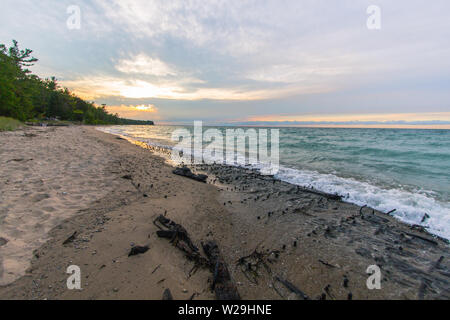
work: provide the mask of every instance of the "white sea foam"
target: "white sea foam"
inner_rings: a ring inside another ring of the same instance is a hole
[[[275,178],[300,186],[309,187],[328,193],[342,195],[346,201],[362,206],[365,205],[384,212],[388,212],[394,209],[397,209],[392,215],[404,222],[411,224],[417,224],[426,227],[428,231],[444,238],[450,239],[450,204],[440,202],[424,194],[413,193],[402,189],[386,189],[349,178],[344,178],[331,174],[324,174],[312,171],[294,169],[282,167]],[[431,217],[423,223],[421,222],[426,212]]]

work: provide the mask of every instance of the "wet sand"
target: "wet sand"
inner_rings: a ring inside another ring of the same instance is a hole
[[[207,184],[175,175],[163,159],[146,149],[88,127],[59,128],[27,128],[23,131],[0,134],[1,176],[0,239],[0,293],[0,299],[161,299],[164,290],[169,287],[175,299],[213,299],[210,271],[202,268],[190,275],[193,265],[178,249],[165,239],[158,238],[153,220],[162,214],[183,226],[198,247],[207,240],[217,240],[242,299],[298,299],[276,277],[287,280],[313,299],[450,299],[449,246],[446,242],[414,229],[385,214],[366,207],[362,208],[240,168],[217,166],[198,166],[192,170],[205,173],[209,176]],[[368,265],[380,265],[382,275],[381,290],[369,290],[366,285]],[[68,290],[66,268],[75,264],[81,268],[82,290]],[[133,245],[149,245],[149,250],[143,254],[127,257]],[[76,231],[76,235],[71,243],[62,243]]]

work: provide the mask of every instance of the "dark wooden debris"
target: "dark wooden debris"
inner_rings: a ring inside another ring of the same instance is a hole
[[[431,217],[426,213],[425,213],[421,221],[421,223],[423,223]]]
[[[203,174],[198,174],[198,175],[191,172],[191,170],[187,167],[181,167],[174,170],[173,169],[173,174],[174,174],[186,177],[197,181],[206,183],[208,176]]]
[[[154,274],[161,266],[161,264],[159,264],[152,272],[151,274]]]
[[[160,230],[157,231],[157,235],[162,238],[170,239],[171,243],[179,249],[184,252],[186,257],[195,263],[190,275],[199,267],[205,267],[210,269],[213,273],[213,281],[212,288],[215,292],[217,300],[240,300],[240,296],[228,270],[228,268],[215,241],[209,241],[205,244],[202,244],[204,252],[207,257],[202,256],[199,250],[190,238],[185,228],[160,214],[153,222]]]
[[[169,288],[166,288],[163,293],[162,300],[173,300],[173,297]]]
[[[7,161],[6,162],[6,163],[13,162],[21,162],[25,161],[26,162],[34,160],[32,158],[28,159],[20,158],[14,158],[16,159],[11,159]]]
[[[190,300],[194,300],[195,296],[199,295],[197,294],[199,293],[194,292],[189,299]]]
[[[300,298],[304,300],[310,300],[310,298],[303,292],[299,289],[293,284],[287,280],[281,278],[277,276],[274,279],[282,284],[289,290],[294,293]]]
[[[328,293],[328,295],[331,299],[335,299],[333,295],[331,293],[331,285],[329,284],[327,284],[323,290],[324,290],[327,295]]]
[[[74,241],[78,233],[77,231],[74,231],[73,234],[68,237],[63,243],[63,245],[65,245],[69,243],[73,242],[73,239]]]
[[[136,246],[132,247],[128,255],[129,257],[132,256],[145,253],[146,252],[150,249],[149,248],[148,246]]]
[[[246,278],[253,284],[258,284],[259,272],[262,266],[267,272],[271,276],[272,272],[266,261],[268,261],[267,256],[273,253],[278,257],[280,251],[273,251],[267,254],[259,252],[255,249],[251,254],[240,258],[237,262],[237,265],[241,267],[241,270]]]
[[[397,210],[395,209],[392,210],[386,213],[388,215],[392,214],[393,213]]]
[[[409,235],[409,236],[417,238],[430,243],[436,246],[438,245],[438,242],[432,239],[430,239],[426,237],[425,237],[412,233],[405,232],[405,234]]]
[[[306,188],[299,187],[298,190],[302,192],[309,193],[322,196],[329,200],[342,201],[342,196],[341,196],[337,194],[331,194],[319,191]]]
[[[347,288],[348,287],[349,279],[345,276],[344,275],[343,283],[343,287]]]
[[[410,227],[413,231],[414,230],[425,233],[426,232],[428,231],[425,229],[429,228],[427,226],[423,226],[415,224],[414,224]]]
[[[317,298],[317,300],[326,300],[326,295],[327,294],[324,293],[320,294]]]
[[[204,257],[200,253],[198,248],[194,245],[187,232],[185,228],[160,214],[154,221],[154,224],[160,229],[157,232],[158,237],[170,239],[170,242],[179,249],[184,252],[186,256],[189,260],[194,261],[195,265],[191,272],[194,272],[199,266],[209,267],[209,261]]]
[[[363,214],[362,210],[368,206],[366,205],[365,205],[361,207],[359,211],[359,214],[362,215]]]
[[[324,265],[332,268],[336,268],[338,267],[327,262],[320,259],[318,261]]]
[[[232,279],[226,263],[220,253],[219,247],[215,241],[209,241],[202,245],[204,251],[210,262],[210,265],[215,267],[212,268],[213,273],[213,277],[212,290],[214,290],[217,300],[239,300],[241,299],[236,286]]]
[[[0,237],[0,246],[3,246],[7,244],[8,242],[8,240],[4,238]]]

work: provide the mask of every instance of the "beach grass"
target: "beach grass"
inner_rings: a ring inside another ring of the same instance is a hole
[[[11,131],[15,130],[23,125],[20,121],[12,118],[6,117],[1,117],[0,115],[0,131]]]

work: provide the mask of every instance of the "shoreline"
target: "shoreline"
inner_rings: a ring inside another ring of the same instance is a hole
[[[164,289],[169,287],[175,299],[214,299],[209,287],[210,273],[202,268],[189,278],[192,264],[166,240],[156,237],[153,219],[161,213],[184,226],[196,244],[213,239],[218,242],[242,299],[290,299],[295,298],[274,279],[278,277],[290,280],[311,298],[348,299],[350,292],[353,299],[449,299],[449,245],[443,241],[431,237],[383,213],[336,200],[298,188],[288,183],[262,176],[244,168],[217,166],[201,166],[196,169],[209,175],[208,183],[204,184],[172,174],[173,168],[165,164],[164,160],[145,149],[93,128],[77,127],[78,134],[94,139],[107,150],[109,160],[113,165],[108,172],[118,183],[104,196],[52,229],[47,242],[36,251],[26,275],[5,287],[0,287],[0,298],[31,299],[161,299]],[[74,262],[79,264],[83,273],[82,291],[67,290],[65,267]],[[382,290],[367,290],[365,269],[374,263],[383,267]],[[126,257],[131,244],[149,245],[149,252],[135,257]],[[75,230],[78,234],[73,243],[66,245],[61,244]],[[64,135],[66,128],[58,128],[54,134]]]
[[[436,217],[441,210],[447,210],[444,199],[430,198],[426,195],[412,190],[397,189],[375,184],[365,181],[361,181],[348,177],[342,177],[332,173],[331,174],[304,169],[304,170],[288,166],[284,164],[280,164],[280,171],[272,177],[278,181],[282,181],[295,186],[299,186],[303,191],[308,192],[310,191],[333,197],[338,195],[342,200],[358,206],[365,206],[373,208],[378,211],[390,214],[399,221],[410,226],[421,229],[430,236],[449,243],[450,237],[447,230],[440,229],[436,224]],[[160,139],[142,139],[112,131],[106,130],[99,128],[100,131],[119,136],[125,139],[131,143],[150,150],[165,159],[169,165],[176,166],[170,159],[173,146],[170,141]],[[398,193],[393,200],[390,206],[379,203],[362,190],[363,197],[353,187],[352,182],[356,183],[358,187],[370,187],[370,190],[373,194],[373,189],[377,189],[378,198],[385,200],[390,198],[392,192]],[[401,199],[407,199],[414,196],[424,203],[428,202],[428,207],[424,204],[417,209]],[[237,167],[245,169],[251,168],[258,172],[260,168],[249,166],[244,166],[237,164],[228,164],[224,163],[219,165],[232,168]],[[316,184],[315,181],[322,181],[325,177],[328,181]],[[194,170],[197,165],[191,165],[187,166]],[[300,181],[295,177],[300,175],[303,177]],[[342,184],[337,190],[335,186],[340,183]],[[433,206],[431,210],[429,206]]]

